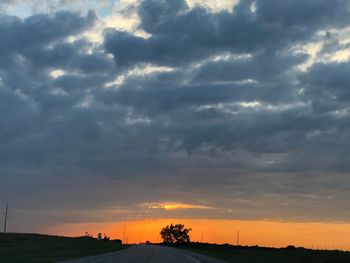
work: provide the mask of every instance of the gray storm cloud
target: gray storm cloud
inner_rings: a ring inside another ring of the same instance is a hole
[[[209,218],[263,218],[301,220],[350,220],[350,215],[344,211],[349,194],[349,90],[349,59],[315,61],[305,70],[301,66],[312,59],[311,51],[304,47],[316,42],[323,46],[319,55],[329,54],[348,49],[347,39],[340,33],[350,28],[348,1],[334,0],[290,1],[241,1],[230,11],[213,12],[200,6],[190,8],[185,1],[162,1],[144,0],[136,7],[140,21],[138,29],[147,33],[147,37],[111,28],[105,28],[102,43],[96,44],[86,34],[100,19],[93,10],[84,15],[69,10],[20,18],[3,12],[0,16],[0,169],[2,180],[0,187],[0,199],[16,207],[18,216],[13,225],[21,226],[20,216],[28,216],[28,228],[74,221],[104,220],[90,216],[72,216],[68,213],[52,212],[74,209],[128,208],[127,212],[110,216],[106,220],[142,217],[141,203],[162,203],[169,201],[215,208],[184,211],[163,211],[161,215]]]

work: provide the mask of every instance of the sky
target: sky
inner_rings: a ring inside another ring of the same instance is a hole
[[[301,224],[320,235],[342,227],[350,232],[350,152],[350,6],[348,0],[296,0],[290,1],[268,0],[119,0],[2,0],[0,6],[0,206],[10,205],[8,231],[75,234],[97,231],[114,225],[116,238],[122,222],[158,222],[158,226],[170,219],[186,222],[201,229],[204,221],[210,226],[219,222],[227,226],[238,222],[265,229],[270,222],[292,232]],[[218,235],[206,241],[221,242],[235,242]],[[273,240],[264,244],[277,246],[285,243]],[[260,244],[258,238],[246,244]]]

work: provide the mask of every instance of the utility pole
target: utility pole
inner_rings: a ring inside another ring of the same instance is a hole
[[[203,233],[202,231],[201,239],[201,243],[203,243]]]
[[[8,210],[8,203],[6,206],[5,216],[4,227],[4,231],[2,232],[6,233],[7,224]]]
[[[125,241],[125,230],[126,226],[124,221],[123,237],[123,241],[122,241],[124,245]]]
[[[239,246],[239,240],[240,242],[239,238],[240,239],[239,233],[239,229],[237,232],[237,246]]]

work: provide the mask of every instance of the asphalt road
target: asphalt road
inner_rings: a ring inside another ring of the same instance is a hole
[[[147,245],[135,245],[127,249],[120,251],[101,255],[82,258],[71,260],[61,262],[64,263],[165,263],[208,263],[226,263],[228,262],[206,256],[173,248],[159,246]]]

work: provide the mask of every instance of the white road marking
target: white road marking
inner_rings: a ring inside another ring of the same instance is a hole
[[[186,257],[190,259],[196,263],[203,263],[201,262],[195,258],[187,254],[180,252],[177,253],[181,254]]]

